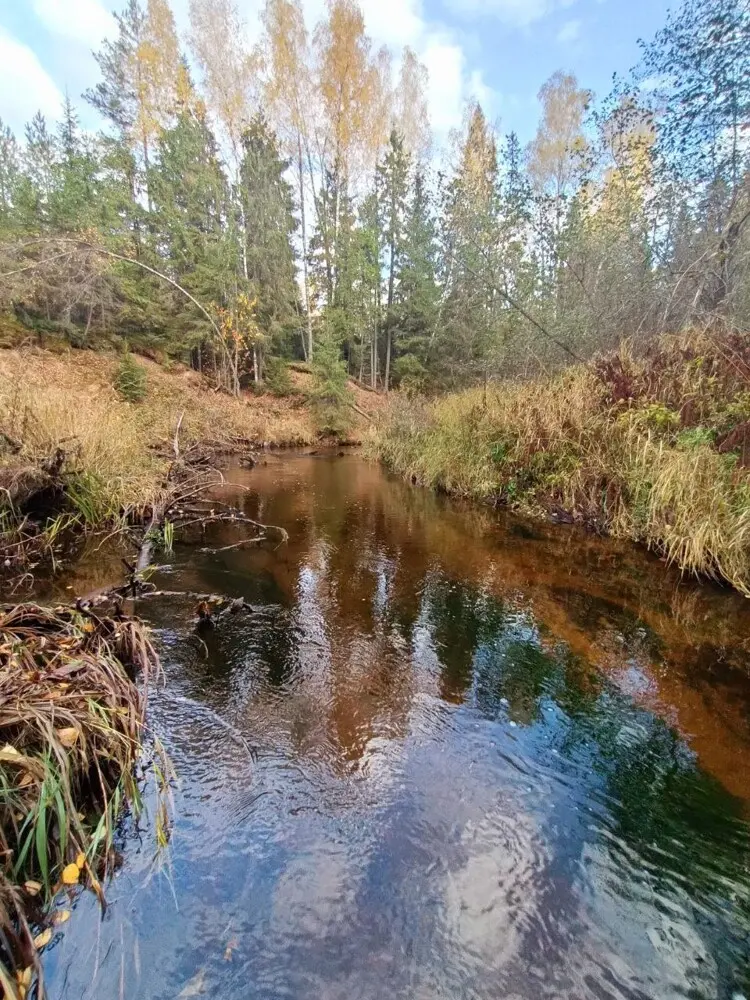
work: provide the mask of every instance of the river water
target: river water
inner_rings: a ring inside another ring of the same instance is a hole
[[[750,604],[724,589],[691,585],[633,546],[593,539],[572,528],[541,525],[454,503],[395,480],[355,456],[277,456],[255,470],[231,469],[226,494],[239,500],[252,517],[287,528],[291,541],[281,548],[210,553],[180,544],[155,579],[164,589],[242,595],[254,608],[197,637],[194,598],[175,596],[144,601],[138,611],[155,627],[167,677],[166,689],[150,693],[150,722],[177,771],[170,852],[156,860],[152,822],[123,822],[122,863],[107,891],[109,906],[103,920],[91,894],[80,894],[44,959],[51,998],[185,998],[331,1000],[557,998],[750,998]],[[113,571],[97,556],[66,579],[67,593]],[[224,525],[207,538],[215,547],[238,540],[237,530]]]

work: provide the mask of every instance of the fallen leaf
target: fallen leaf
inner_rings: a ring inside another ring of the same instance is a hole
[[[66,922],[70,919],[71,914],[69,910],[62,910],[53,913],[51,919],[53,924],[58,925],[62,924]]]
[[[80,875],[80,870],[77,864],[73,863],[66,866],[62,873],[62,882],[66,885],[74,885],[78,883]]]
[[[224,954],[224,961],[231,961],[233,956],[233,951],[239,946],[239,942],[237,938],[233,936],[228,942]]]
[[[40,950],[46,946],[51,941],[53,933],[51,928],[48,928],[34,938],[34,945],[37,950]]]
[[[75,863],[79,870],[83,870],[86,864],[85,855],[81,852],[77,855]]]
[[[42,888],[42,884],[36,881],[31,880],[24,882],[24,887],[29,895],[35,896],[40,892]]]
[[[60,742],[64,747],[69,748],[74,747],[80,736],[80,730],[75,727],[66,727],[55,731]]]
[[[0,761],[5,762],[10,762],[18,760],[21,756],[20,752],[14,747],[7,743],[0,751]]]
[[[194,997],[199,995],[205,993],[205,968],[201,968],[196,974],[184,987],[178,995],[178,1000],[185,1000],[190,997]]]

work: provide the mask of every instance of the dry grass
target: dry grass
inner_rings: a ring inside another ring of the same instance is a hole
[[[113,434],[126,448],[170,442],[180,413],[185,413],[181,435],[185,443],[209,441],[227,445],[237,440],[276,445],[306,444],[315,440],[317,434],[307,411],[295,401],[252,397],[237,399],[216,392],[199,374],[176,364],[169,371],[142,356],[137,359],[147,375],[147,396],[141,404],[123,402],[112,387],[119,357],[85,350],[56,354],[35,348],[0,351],[0,407],[14,416],[14,422],[23,421],[25,413],[38,414],[47,439],[38,442],[47,446],[66,432],[87,437],[101,450],[101,440]],[[108,420],[106,432],[98,433],[91,425],[105,415]]]
[[[508,505],[535,515],[559,514],[599,530],[643,542],[687,572],[724,579],[746,593],[750,592],[750,477],[747,470],[745,430],[750,427],[750,341],[741,338],[693,336],[661,341],[646,358],[636,359],[628,353],[570,369],[556,377],[524,383],[510,382],[447,396],[432,402],[403,402],[394,407],[376,434],[371,449],[390,467],[418,483],[468,497]]]
[[[151,507],[161,491],[178,420],[183,415],[180,442],[184,450],[196,442],[223,449],[261,445],[304,445],[317,439],[315,424],[302,396],[286,399],[247,397],[237,399],[216,392],[199,374],[177,365],[168,370],[145,358],[137,358],[147,375],[147,395],[141,404],[124,402],[112,386],[119,357],[87,351],[71,351],[61,354],[29,347],[0,351],[0,429],[20,446],[19,450],[0,437],[0,532],[3,562],[10,560],[6,571],[15,576],[29,565],[53,557],[56,540],[72,527],[96,528],[116,524]],[[29,517],[14,495],[28,493],[23,479],[38,477],[39,466],[59,448],[66,452],[61,472],[66,494],[60,509]]]

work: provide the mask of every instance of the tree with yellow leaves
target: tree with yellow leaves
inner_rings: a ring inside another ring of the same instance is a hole
[[[306,328],[305,357],[310,362],[313,357],[313,332],[308,261],[305,161],[311,159],[310,144],[315,109],[311,105],[312,83],[309,41],[300,0],[267,0],[261,17],[265,33],[263,44],[267,75],[265,96],[271,120],[282,140],[287,154],[294,159],[300,215],[301,250]]]
[[[403,50],[398,82],[394,97],[393,121],[398,133],[402,136],[405,149],[416,162],[424,162],[428,157],[431,147],[432,139],[427,100],[429,77],[427,69],[411,48],[407,46]]]
[[[222,380],[234,395],[239,395],[244,362],[247,357],[251,356],[254,379],[256,383],[260,381],[259,357],[264,338],[257,321],[256,313],[258,301],[255,296],[239,293],[230,307],[220,307],[216,309],[218,325],[222,340],[222,355],[223,365]]]
[[[148,174],[154,142],[171,121],[177,102],[181,63],[179,47],[173,15],[167,0],[147,0],[145,11],[139,0],[129,0],[124,11],[115,17],[118,28],[117,38],[105,41],[96,57],[102,72],[102,80],[84,96],[114,126],[124,142],[141,156],[145,189],[148,198]]]
[[[336,282],[336,262],[342,209],[361,175],[374,168],[378,153],[387,140],[389,116],[384,115],[391,86],[387,75],[390,65],[383,53],[372,54],[372,41],[366,33],[363,14],[355,0],[328,0],[328,16],[315,29],[314,44],[316,58],[315,81],[320,100],[320,117],[315,139],[317,164],[310,163],[310,173],[323,178],[315,198],[318,233],[325,263],[327,303],[333,302]]]

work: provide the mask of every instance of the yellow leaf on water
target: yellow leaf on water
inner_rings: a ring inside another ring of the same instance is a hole
[[[80,735],[80,730],[75,727],[67,727],[56,730],[57,737],[63,746],[69,748],[73,747],[77,741]]]
[[[53,913],[51,919],[53,924],[58,925],[65,923],[70,918],[71,914],[69,910],[63,910]]]
[[[46,946],[51,941],[53,932],[51,928],[48,928],[34,938],[34,945],[37,950],[40,950]]]
[[[66,866],[62,873],[62,882],[66,885],[74,885],[78,883],[80,875],[80,868],[74,863]]]
[[[81,852],[77,855],[75,863],[79,870],[83,870],[86,863],[85,854]]]
[[[36,881],[31,880],[24,882],[24,887],[29,895],[35,896],[40,892],[42,888],[42,884]]]

